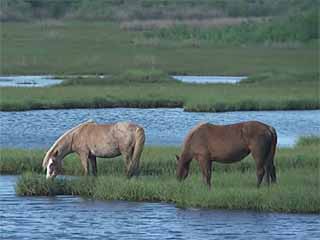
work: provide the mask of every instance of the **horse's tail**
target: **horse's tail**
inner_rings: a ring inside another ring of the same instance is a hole
[[[138,127],[135,132],[135,143],[133,153],[132,155],[131,162],[129,163],[127,175],[128,177],[132,177],[133,175],[137,175],[138,173],[140,161],[140,158],[144,147],[145,139],[145,135],[144,130],[142,127]]]
[[[277,142],[277,135],[276,131],[273,127],[269,126],[269,128],[271,136],[271,145],[270,152],[269,152],[266,165],[267,181],[269,183],[271,177],[271,182],[274,183],[276,182],[276,169],[274,165],[274,158],[276,150]]]

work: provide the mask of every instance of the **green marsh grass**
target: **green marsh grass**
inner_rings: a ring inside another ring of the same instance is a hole
[[[147,40],[141,32],[131,32],[123,31],[118,24],[106,22],[94,22],[64,21],[59,24],[47,24],[39,22],[19,23],[9,22],[1,23],[1,42],[2,46],[1,59],[1,74],[26,75],[49,74],[56,75],[79,74],[98,74],[102,73],[106,75],[120,74],[127,70],[142,67],[160,69],[167,73],[175,74],[206,75],[249,75],[272,70],[281,71],[316,72],[318,68],[317,61],[317,44],[309,46],[303,45],[297,48],[284,47],[278,48],[251,45],[241,46],[202,43],[198,45],[182,43],[190,40],[186,39],[182,41],[172,40],[164,40],[155,45],[136,44],[136,42],[143,42]]]
[[[121,1],[110,1],[70,0],[55,1],[51,1],[46,4],[42,4],[28,0],[21,0],[17,1],[7,0],[2,0],[2,4],[3,12],[0,17],[1,21],[31,21],[39,18],[39,14],[46,21],[53,21],[52,19],[66,20],[75,19],[80,19],[84,21],[101,20],[114,21],[118,21],[164,19],[206,19],[211,18],[218,19],[222,17],[226,17],[275,16],[284,15],[288,12],[300,12],[317,7],[318,2],[313,0],[297,1],[280,1],[260,0],[259,3],[248,0],[239,0],[235,1],[225,0],[214,1],[210,0],[204,0],[198,1],[194,0],[184,1],[178,0],[162,1],[139,0],[131,1],[127,0]]]
[[[241,44],[271,42],[304,42],[319,38],[318,31],[319,24],[318,21],[318,13],[316,9],[298,13],[297,12],[288,16],[282,17],[269,18],[265,21],[243,21],[240,25],[219,27],[206,26],[200,27],[189,26],[184,24],[174,25],[169,27],[157,28],[150,31],[145,31],[144,34],[146,38],[152,38],[168,40],[174,40],[179,41],[189,39],[193,39],[211,42],[218,44]]]
[[[299,138],[299,139],[296,145],[299,146],[303,146],[316,145],[320,146],[320,138],[318,136],[314,136],[310,135],[312,136],[307,136]]]
[[[134,69],[130,69],[123,72],[119,74],[109,76],[101,77],[95,77],[97,78],[92,77],[88,78],[89,77],[67,77],[60,85],[64,86],[77,85],[115,85],[138,84],[161,83],[165,83],[169,84],[174,82],[179,83],[179,82],[162,71],[157,69],[141,69],[138,68]]]

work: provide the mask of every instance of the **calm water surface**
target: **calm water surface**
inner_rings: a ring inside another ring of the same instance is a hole
[[[53,78],[53,76],[47,75],[43,75],[41,76],[0,76],[0,87],[45,87],[58,84],[62,82],[62,80],[56,79]]]
[[[143,109],[121,108],[115,108],[113,109],[82,109],[60,110],[48,110],[17,112],[0,112],[0,131],[1,135],[0,140],[0,147],[29,148],[46,148],[53,144],[56,139],[67,130],[76,125],[89,119],[93,119],[100,123],[104,123],[120,121],[132,121],[140,124],[145,128],[147,138],[145,143],[155,145],[180,145],[189,130],[199,122],[210,122],[216,124],[228,124],[250,120],[256,120],[264,122],[275,127],[278,133],[279,146],[292,146],[299,136],[314,135],[320,135],[320,110],[308,111],[262,111],[240,112],[212,113],[200,113],[184,112],[182,108],[170,109],[165,108],[157,109]]]
[[[216,84],[214,83],[224,83],[233,84],[238,83],[242,80],[248,78],[244,76],[171,76],[175,79],[186,83],[195,83],[199,84],[210,83]]]
[[[211,239],[315,239],[320,239],[320,226],[319,215],[259,213],[244,211],[207,210],[193,209],[179,209],[173,205],[161,203],[144,203],[113,201],[104,202],[84,199],[79,197],[66,196],[48,197],[16,197],[14,188],[17,177],[13,176],[0,176],[0,239],[121,239]]]

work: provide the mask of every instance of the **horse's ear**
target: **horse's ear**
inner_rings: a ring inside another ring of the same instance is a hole
[[[178,160],[180,159],[178,155],[175,155],[176,159],[176,161],[180,161]]]

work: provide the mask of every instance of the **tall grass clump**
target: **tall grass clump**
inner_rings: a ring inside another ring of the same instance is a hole
[[[61,86],[80,85],[112,85],[121,84],[119,85],[126,84],[137,84],[160,83],[166,83],[179,82],[164,72],[158,69],[150,69],[128,69],[121,73],[110,76],[92,77],[80,77],[82,76],[77,77],[67,78],[60,84]]]
[[[156,69],[131,69],[124,71],[124,72],[112,77],[112,81],[116,83],[167,83],[178,82],[170,76],[164,72],[160,70]]]
[[[319,146],[320,148],[320,137],[316,136],[311,136],[313,135],[309,136],[300,137],[297,143],[296,142],[296,146],[302,147],[305,146]]]
[[[41,0],[1,0],[1,10],[0,20],[5,21],[31,21],[35,19],[54,19],[72,20],[77,19],[89,21],[96,20],[120,21],[137,19],[138,20],[161,19],[200,19],[226,17],[271,16],[283,15],[287,12],[296,11],[301,11],[315,7],[316,9],[318,1],[314,0],[295,1],[285,0],[276,1],[264,0],[257,1],[243,0],[229,1],[231,0],[218,0],[220,1],[204,0],[199,1],[193,0],[186,1],[176,0],[160,0],[156,1],[146,0],[127,0],[115,1],[97,0],[93,1],[87,0],[67,0],[51,1],[45,2]]]
[[[92,177],[83,177],[75,179],[70,177],[60,178],[47,180],[44,175],[33,173],[27,172],[20,176],[17,182],[16,187],[16,193],[21,196],[44,196],[67,195],[79,195],[89,197],[93,195],[94,188],[95,184],[95,179]]]
[[[54,181],[47,181],[44,175],[35,174],[30,173],[26,173],[20,177],[18,182],[17,183],[16,188],[16,192],[18,195],[29,196],[34,196],[38,195],[43,196],[55,195],[64,194],[69,194],[69,193],[66,182],[58,179]]]
[[[236,26],[214,27],[205,27],[201,28],[197,27],[192,27],[182,24],[165,28],[160,28],[144,32],[144,36],[147,38],[157,38],[165,40],[169,40],[180,41],[188,39],[194,39],[223,44],[240,44],[278,42],[307,42],[315,39],[319,39],[319,34],[318,30],[319,26],[318,19],[318,11],[315,9],[307,12],[298,13],[288,16],[270,19],[263,22],[248,21]]]

